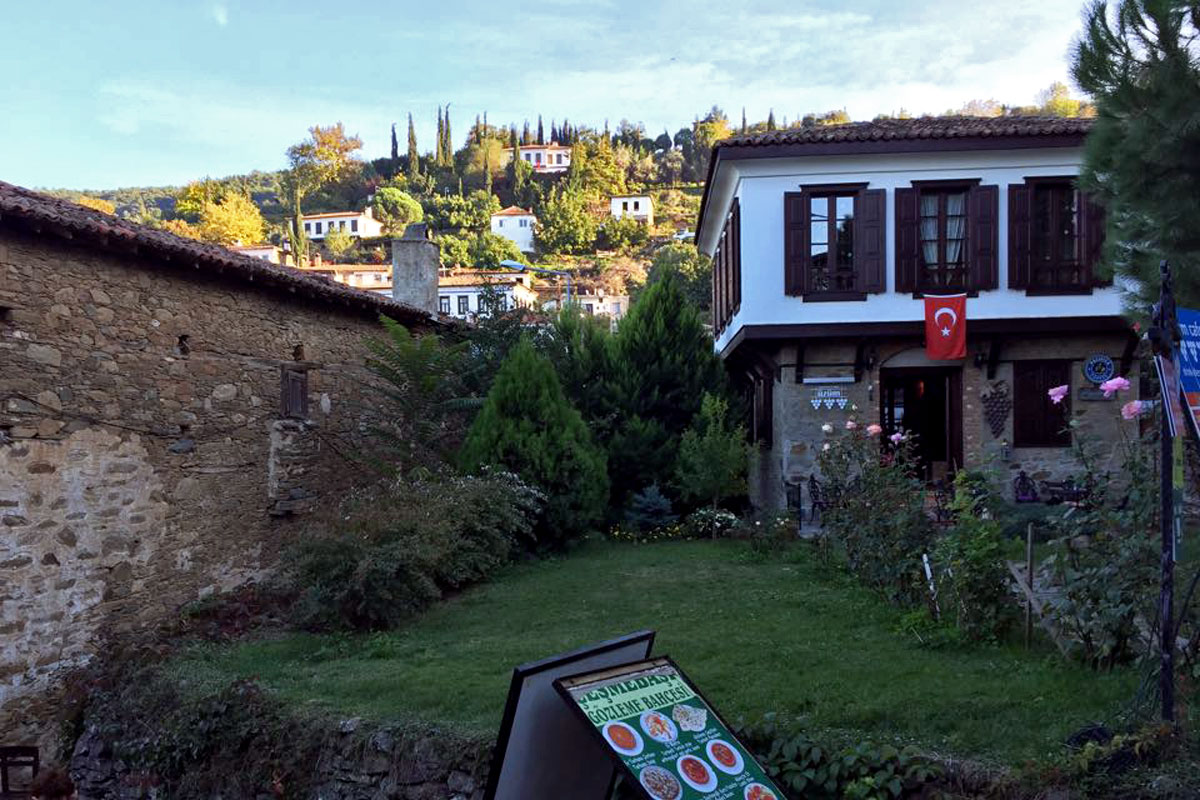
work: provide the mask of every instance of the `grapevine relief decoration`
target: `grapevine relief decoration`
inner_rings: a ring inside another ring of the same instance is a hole
[[[981,400],[984,411],[985,420],[993,437],[998,439],[1004,432],[1008,417],[1012,409],[1012,399],[1006,382],[1001,381],[992,385],[989,392],[981,395]]]

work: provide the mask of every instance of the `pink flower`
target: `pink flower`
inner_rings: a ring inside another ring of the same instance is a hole
[[[1124,391],[1130,389],[1130,383],[1125,377],[1117,376],[1101,384],[1100,388],[1103,392],[1105,397],[1108,398],[1119,391]]]
[[[852,419],[846,421],[845,426],[846,430],[855,430],[859,425]]]
[[[823,452],[824,451],[828,451],[831,449],[831,445],[828,443],[824,443],[822,447]]]
[[[873,437],[879,435],[882,431],[881,425],[875,424],[871,424],[866,429],[868,436]]]
[[[1069,385],[1059,385],[1048,390],[1048,395],[1054,404],[1060,404],[1064,398],[1068,395],[1070,389]]]
[[[1138,322],[1134,322],[1132,327],[1135,333],[1136,332],[1140,332],[1141,328],[1140,323]]]
[[[900,432],[896,432],[889,437],[890,441],[894,444],[898,444],[905,440],[904,434]]]
[[[1121,416],[1126,420],[1131,420],[1140,416],[1143,410],[1143,404],[1139,401],[1136,400],[1128,402],[1121,407]]]

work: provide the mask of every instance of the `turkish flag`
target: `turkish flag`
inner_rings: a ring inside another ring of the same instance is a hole
[[[925,296],[925,321],[926,355],[932,360],[953,360],[966,358],[966,293],[947,296]]]

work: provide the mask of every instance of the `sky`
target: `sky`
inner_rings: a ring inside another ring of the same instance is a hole
[[[0,180],[32,187],[87,189],[180,184],[193,179],[283,168],[287,146],[303,139],[310,125],[340,122],[363,139],[365,158],[388,155],[393,121],[404,150],[407,113],[413,114],[421,151],[432,149],[438,106],[449,103],[456,146],[460,146],[477,113],[487,112],[491,124],[568,118],[577,125],[641,121],[651,135],[680,129],[716,103],[738,122],[743,108],[752,122],[774,109],[777,119],[844,107],[855,120],[884,112],[939,113],[976,98],[1028,105],[1052,81],[1067,80],[1069,49],[1081,26],[1082,0],[545,0],[317,2],[306,0],[52,0],[20,3],[4,1],[0,73],[7,77],[0,98]]]

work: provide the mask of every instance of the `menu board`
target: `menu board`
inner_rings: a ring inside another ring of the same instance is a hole
[[[555,685],[571,705],[576,708],[649,800],[784,800],[783,794],[671,659],[661,658],[557,680]]]

